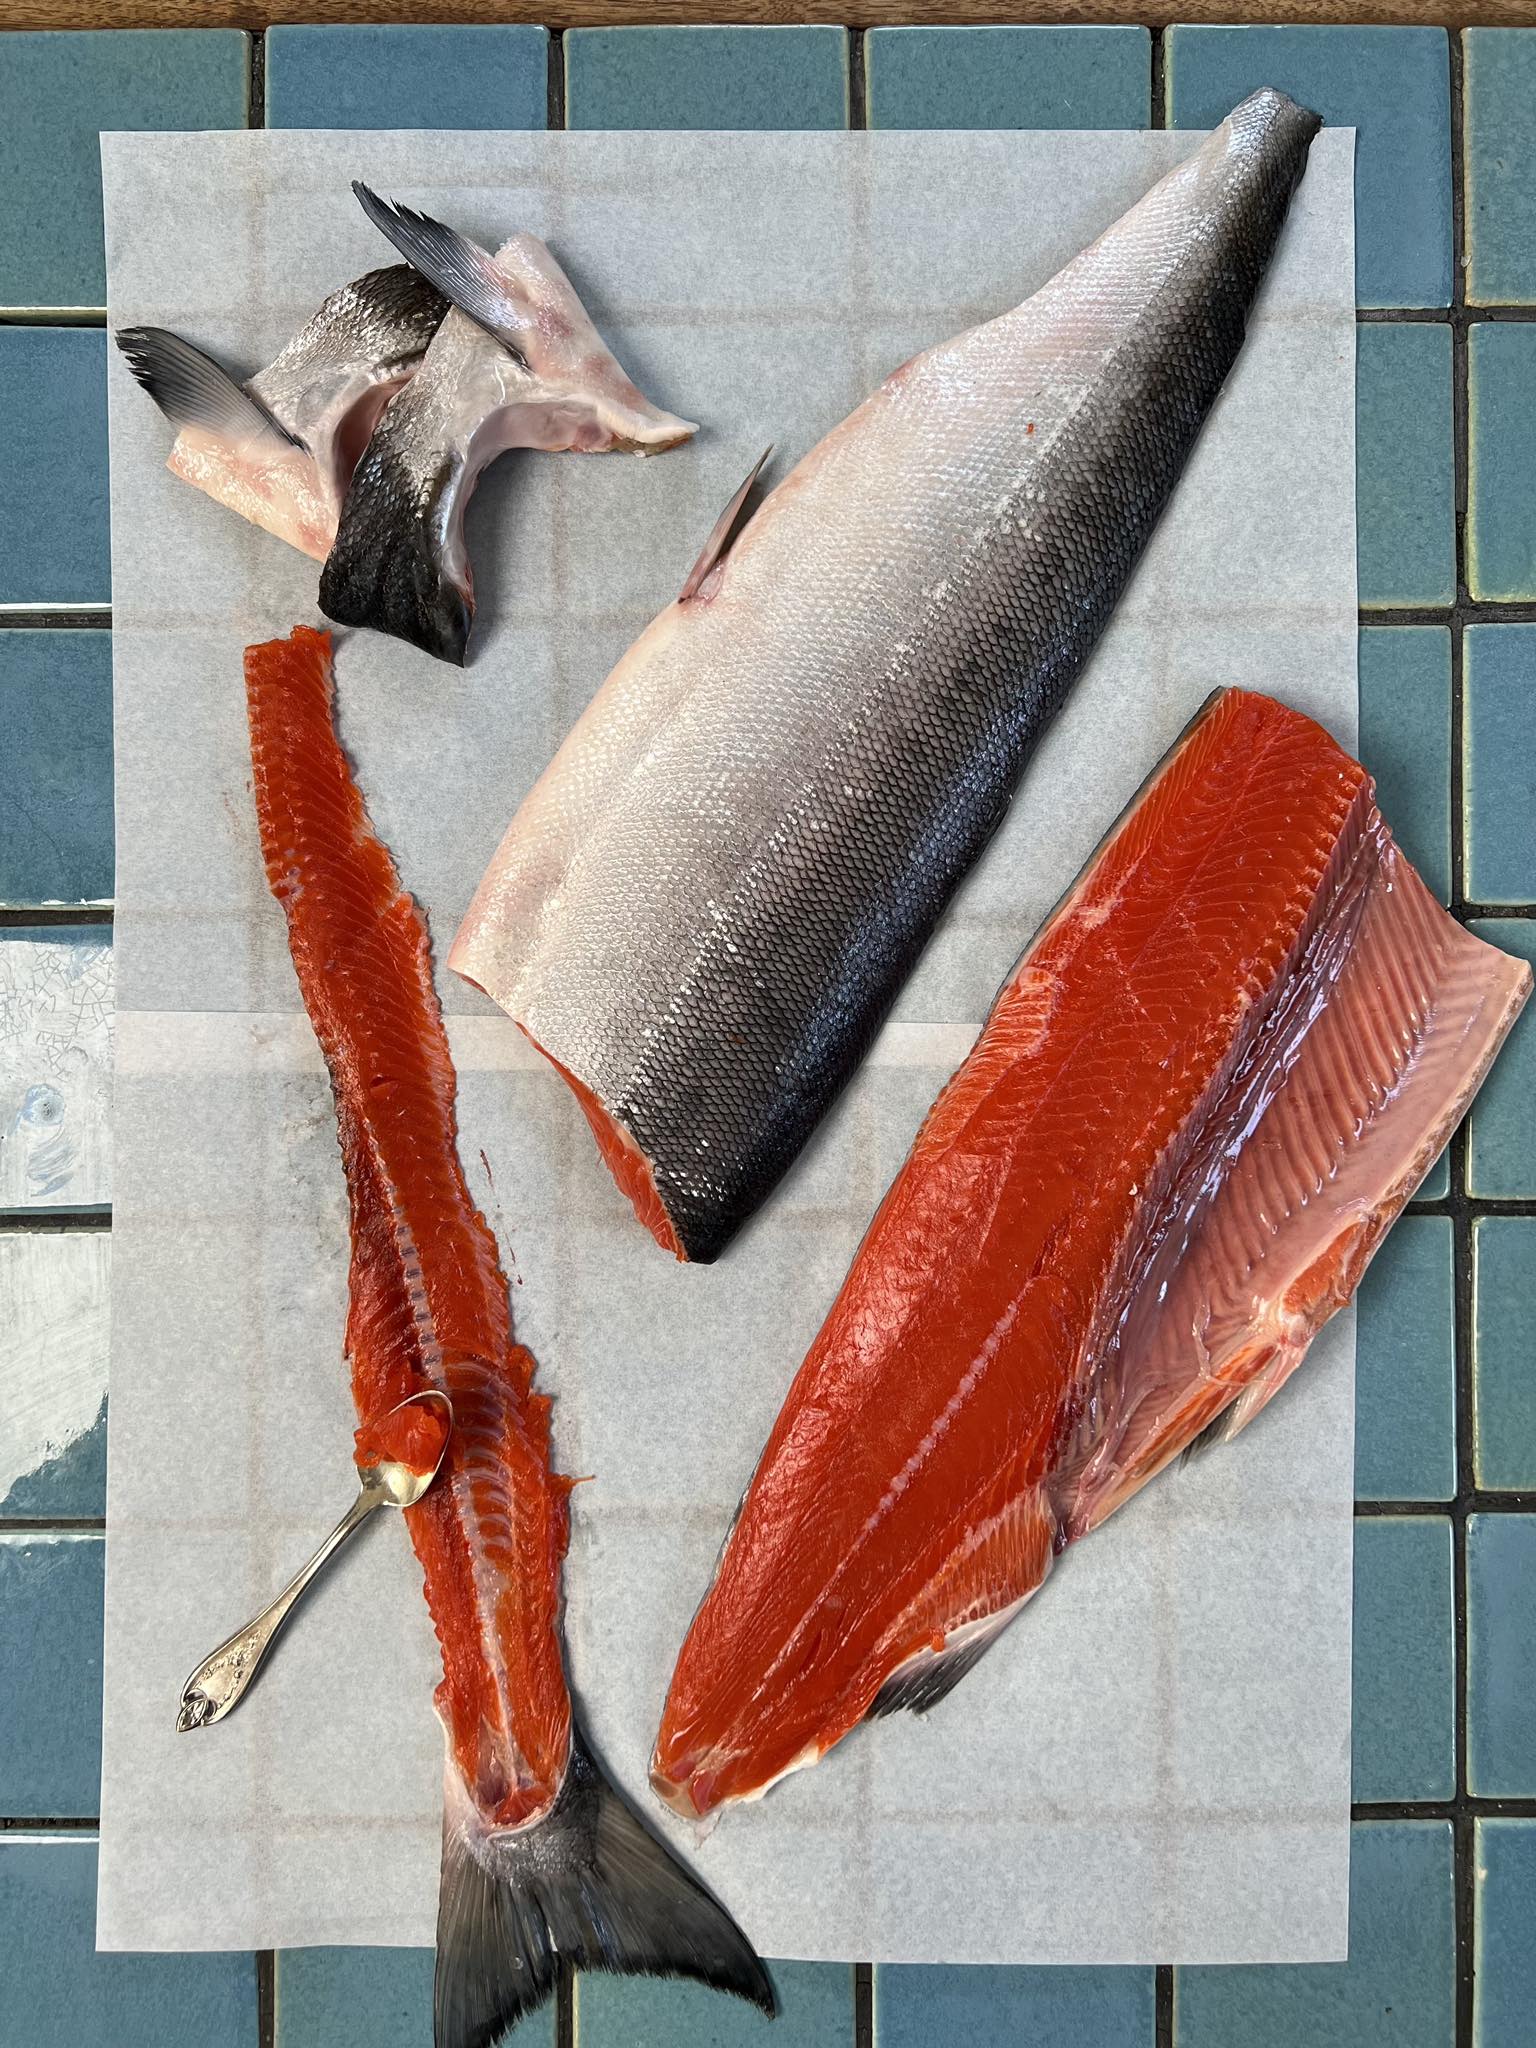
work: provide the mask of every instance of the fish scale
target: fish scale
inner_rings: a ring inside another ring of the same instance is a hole
[[[666,610],[622,659],[511,824],[450,952],[450,965],[489,993],[570,1077],[616,1175],[662,1243],[687,1259],[711,1260],[773,1189],[866,1052],[949,899],[1001,821],[1026,762],[1102,632],[1241,346],[1247,317],[1319,122],[1277,93],[1257,93],[1117,225],[1022,306],[913,360],[813,451],[766,501],[698,591]]]

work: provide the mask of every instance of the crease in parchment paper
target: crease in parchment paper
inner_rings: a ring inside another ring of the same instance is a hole
[[[1337,1318],[1298,1377],[1235,1446],[1161,1479],[1063,1563],[1008,1636],[937,1712],[872,1725],[695,1847],[645,1792],[645,1767],[671,1665],[765,1433],[880,1195],[1012,960],[1145,773],[1210,689],[1233,682],[1276,693],[1355,742],[1352,135],[1323,131],[1236,369],[1116,618],[985,858],[959,895],[867,1064],[767,1209],[715,1268],[683,1269],[656,1251],[609,1182],[572,1098],[483,997],[443,973],[469,1183],[501,1240],[519,1331],[541,1360],[563,1470],[597,1476],[574,1494],[566,1611],[574,1680],[610,1764],[771,1956],[1032,1962],[1323,1960],[1345,1955],[1348,1852],[1353,1318]],[[375,1526],[316,1590],[246,1706],[214,1730],[176,1736],[173,1711],[187,1671],[284,1581],[350,1497],[345,1199],[329,1093],[256,851],[241,673],[243,644],[317,621],[315,566],[166,474],[166,425],[109,349],[118,833],[116,1151],[99,1943],[109,1949],[430,1942],[437,1886],[441,1743],[430,1709],[438,1655],[402,1524]],[[339,721],[376,821],[443,950],[513,809],[625,644],[674,593],[721,506],[768,440],[783,470],[907,354],[1025,296],[1199,141],[1195,135],[249,135],[104,137],[111,321],[171,325],[244,373],[268,359],[334,285],[392,258],[349,195],[353,176],[493,244],[520,227],[548,237],[620,359],[654,401],[705,423],[696,443],[651,462],[519,455],[486,478],[469,519],[481,615],[464,672],[367,632],[338,636]]]

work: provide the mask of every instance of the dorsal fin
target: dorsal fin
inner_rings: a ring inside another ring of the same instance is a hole
[[[387,201],[356,179],[351,186],[368,217],[421,274],[456,307],[500,343],[524,370],[530,366],[516,334],[516,313],[510,297],[509,284],[489,253],[452,228],[411,208]]]
[[[698,594],[703,583],[724,556],[732,539],[748,496],[773,452],[771,443],[763,452],[722,512],[682,587],[678,602],[685,603]]]
[[[251,392],[237,382],[209,356],[170,330],[151,325],[119,329],[114,336],[134,375],[173,426],[199,428],[241,447],[266,439],[298,449],[304,446]]]

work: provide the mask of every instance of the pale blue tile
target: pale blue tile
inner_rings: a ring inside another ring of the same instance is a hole
[[[1328,125],[1356,127],[1356,279],[1358,302],[1364,306],[1436,307],[1449,305],[1451,288],[1451,213],[1449,55],[1447,32],[1439,28],[1324,26],[1178,26],[1164,38],[1169,124],[1181,128],[1211,128],[1250,92],[1265,86],[1276,87],[1321,115]]]
[[[108,603],[110,590],[104,331],[18,325],[0,327],[0,417],[6,424],[0,440],[0,604]]]
[[[1474,902],[1517,905],[1536,899],[1536,625],[1480,625],[1465,630],[1463,686],[1465,893]]]
[[[1353,1799],[1364,1802],[1451,1798],[1455,1790],[1454,1732],[1453,1563],[1450,1521],[1442,1517],[1357,1517],[1355,1526],[1353,1657]]]
[[[565,36],[567,127],[581,129],[799,130],[843,128],[848,120],[848,39],[845,29],[830,26],[678,27],[576,29]]]
[[[1468,1193],[1478,1198],[1536,1198],[1536,1000],[1531,1000],[1517,1020],[1470,1111],[1467,1168]],[[1484,939],[1536,967],[1536,921],[1519,919],[1474,920],[1470,928]]]
[[[306,26],[282,24],[266,31],[266,124],[272,128],[528,130],[546,127],[548,102],[548,30],[534,26],[427,26],[405,25]]]
[[[1528,602],[1536,598],[1536,325],[1523,322],[1479,323],[1470,328],[1468,346],[1469,467],[1467,529],[1467,580],[1472,597],[1485,602]]]
[[[1536,2003],[1536,1820],[1492,1818],[1477,1820],[1474,1833],[1476,1883],[1473,2048],[1530,2048]]]
[[[1448,1217],[1402,1216],[1368,1267],[1358,1296],[1355,1483],[1357,1498],[1378,1500],[1450,1500],[1456,1489],[1454,1358],[1454,1301],[1452,1227]]]
[[[432,2039],[432,1998],[435,1955],[433,1949],[324,1947],[280,1951],[275,1960],[276,2023],[274,2048],[350,2048],[366,2037],[367,2048],[424,2048]],[[511,2048],[554,2048],[556,2004],[551,2000],[504,2037]]]
[[[1138,129],[1148,126],[1150,106],[1150,33],[1141,27],[1024,26],[943,28],[907,27],[873,29],[865,38],[866,95],[869,126],[886,129]]]
[[[0,306],[102,306],[106,299],[99,151],[99,131],[228,129],[243,126],[246,117],[248,41],[234,30],[8,32],[0,65],[0,189],[6,197],[5,232],[0,238]]]
[[[1449,328],[1439,324],[1362,324],[1357,334],[1357,552],[1360,604],[1368,606],[1415,606],[1449,604],[1455,597],[1454,475],[1452,433],[1452,348]]]
[[[1175,1980],[1175,2048],[1451,2048],[1455,2033],[1455,1948],[1452,1840],[1448,1822],[1356,1822],[1351,1838],[1349,1959],[1347,1963],[1179,1968]]]
[[[1366,628],[1359,637],[1359,756],[1376,780],[1378,803],[1404,851],[1442,903],[1449,901],[1451,870],[1451,645],[1447,627]]]
[[[1463,68],[1466,291],[1472,304],[1536,303],[1536,31],[1474,28],[1463,33]]]
[[[99,1805],[102,1638],[103,1538],[98,1534],[11,1534],[0,1530],[0,1813],[28,1818],[94,1817]]]
[[[0,634],[0,727],[6,735],[6,800],[0,807],[0,905],[36,905],[106,900],[112,896],[114,865],[111,644],[108,632],[70,630],[10,631]]]
[[[105,1512],[105,1461],[110,1239],[107,1231],[0,1231],[0,1347],[24,1376],[25,1393],[0,1426],[0,1520],[100,1518]]]
[[[110,926],[20,927],[0,928],[0,1210],[84,1210],[106,1206],[111,1200],[111,1124],[113,965]]]
[[[1155,1978],[1152,1969],[933,1965],[881,1965],[875,1972],[875,2032],[880,2048],[932,2048],[938,2043],[999,2044],[1047,2042],[1050,2048],[1153,2048],[1155,2037]]]
[[[1482,1513],[1469,1517],[1467,1530],[1468,1687],[1467,1692],[1467,1773],[1469,1790],[1480,1797],[1536,1797],[1536,1514]]]
[[[0,1834],[0,2038],[8,2048],[165,2048],[169,2042],[202,2048],[258,2048],[257,1965],[250,1954],[122,1955],[95,1952],[96,1850],[95,1837]]]
[[[1536,1491],[1536,1255],[1536,1217],[1481,1217],[1473,1224],[1473,1339],[1474,1451],[1476,1482],[1480,1488]]]
[[[852,2048],[854,2037],[852,1965],[780,1962],[769,1965],[781,2008],[773,2021],[740,1999],[683,1981],[629,1978],[593,1972],[578,1981],[578,2037],[581,2048]]]

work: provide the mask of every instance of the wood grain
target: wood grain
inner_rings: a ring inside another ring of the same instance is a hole
[[[654,24],[838,22],[855,27],[907,24],[1048,23],[1367,23],[1458,27],[1536,25],[1536,0],[1367,0],[1211,0],[1018,0],[627,0],[475,0],[0,0],[0,27],[43,29],[154,27],[235,27],[257,30],[276,23],[417,22],[467,23],[534,22],[557,28]]]

